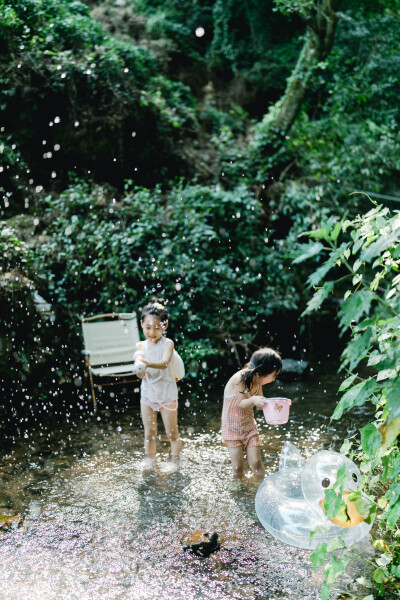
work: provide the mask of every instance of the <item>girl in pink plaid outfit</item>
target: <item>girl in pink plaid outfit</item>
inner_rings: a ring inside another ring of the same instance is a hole
[[[260,478],[264,477],[265,471],[260,452],[260,440],[257,425],[254,417],[253,406],[262,409],[266,401],[262,394],[262,386],[273,382],[282,368],[281,356],[278,352],[270,348],[261,348],[252,354],[250,361],[239,371],[231,377],[225,387],[222,415],[222,441],[228,448],[235,477],[243,477],[245,465],[244,454],[252,471]]]

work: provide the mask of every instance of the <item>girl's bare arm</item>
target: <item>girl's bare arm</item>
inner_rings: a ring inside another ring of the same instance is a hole
[[[235,391],[235,396],[237,400],[239,407],[243,409],[254,406],[261,409],[265,406],[265,399],[262,395],[262,390],[258,387],[250,391],[250,394],[245,390],[243,382],[240,381],[234,385]]]

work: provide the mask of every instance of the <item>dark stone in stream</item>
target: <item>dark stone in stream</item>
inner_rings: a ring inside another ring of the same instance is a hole
[[[13,503],[11,498],[8,495],[4,494],[0,494],[0,508],[11,508],[13,507]]]
[[[289,358],[282,359],[282,370],[279,374],[279,379],[284,380],[290,381],[303,379],[308,373],[309,369],[309,362],[302,360],[297,360]]]
[[[36,496],[43,495],[46,491],[46,482],[42,481],[34,481],[24,488],[26,492]]]
[[[188,550],[197,556],[204,558],[217,551],[220,550],[221,545],[220,544],[218,533],[214,532],[212,535],[204,530],[198,530],[192,534],[188,534],[184,536],[180,540],[183,546],[184,550]]]

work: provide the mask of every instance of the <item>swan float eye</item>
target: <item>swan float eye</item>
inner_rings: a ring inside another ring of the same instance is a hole
[[[356,473],[352,473],[352,478],[355,483],[359,482],[358,481],[358,477]]]
[[[328,478],[324,478],[321,483],[322,487],[324,488],[328,488],[330,484],[330,479]]]

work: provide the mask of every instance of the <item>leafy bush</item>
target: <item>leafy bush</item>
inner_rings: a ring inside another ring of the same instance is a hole
[[[6,125],[5,135],[12,136],[31,173],[30,179],[47,187],[56,181],[59,189],[67,184],[70,172],[90,173],[97,179],[119,186],[124,178],[135,178],[136,183],[145,184],[187,171],[187,165],[181,145],[184,131],[191,136],[196,127],[193,101],[188,88],[182,84],[169,81],[159,75],[156,58],[149,50],[114,38],[89,16],[88,7],[80,2],[49,0],[37,3],[32,0],[0,1],[0,46],[3,56],[0,72],[0,106],[3,121]]]
[[[52,240],[37,252],[37,262],[53,304],[69,310],[75,320],[70,326],[77,327],[78,315],[115,311],[137,310],[153,295],[165,296],[171,315],[171,335],[183,352],[193,374],[201,370],[200,362],[216,355],[241,363],[255,344],[269,342],[267,317],[296,308],[297,295],[292,283],[292,271],[284,269],[279,248],[266,247],[261,205],[244,185],[229,192],[200,186],[177,186],[164,194],[159,186],[155,190],[128,188],[121,201],[107,200],[101,190],[93,191],[84,183],[77,183],[54,200],[47,198],[48,209],[52,221],[47,231]]]
[[[330,295],[346,286],[342,304],[338,312],[339,325],[342,334],[350,332],[350,338],[342,355],[341,370],[347,371],[347,376],[339,388],[342,395],[331,419],[340,419],[343,413],[371,402],[374,412],[374,419],[361,428],[357,435],[343,444],[342,452],[361,462],[362,481],[359,487],[349,498],[355,502],[360,513],[368,522],[375,521],[373,536],[377,555],[370,563],[370,571],[380,597],[390,597],[400,587],[400,557],[398,549],[400,538],[400,452],[398,439],[400,430],[400,213],[391,214],[388,208],[376,206],[366,214],[353,219],[326,223],[308,235],[313,240],[294,261],[298,263],[318,254],[325,253],[327,258],[308,278],[309,287],[318,289],[309,301],[305,313],[317,310]],[[326,577],[321,598],[327,600],[330,596],[330,585],[345,571],[348,559],[337,561],[333,556],[324,567]],[[316,567],[322,564],[328,553],[343,546],[339,538],[330,545],[320,544],[311,556]],[[352,548],[345,548],[345,555],[352,556]],[[346,508],[341,504],[335,514]],[[326,504],[333,506],[327,495]]]
[[[60,364],[66,369],[69,362],[68,357],[59,348],[55,351],[60,334],[58,325],[50,315],[46,318],[37,309],[35,302],[35,290],[31,277],[34,271],[33,254],[12,228],[2,221],[0,227],[0,252],[3,259],[0,271],[0,375],[2,382],[3,399],[0,410],[0,428],[12,423],[14,427],[43,409],[40,401],[44,396],[47,400],[47,411],[51,410],[56,398],[60,393],[58,382],[61,373]]]

